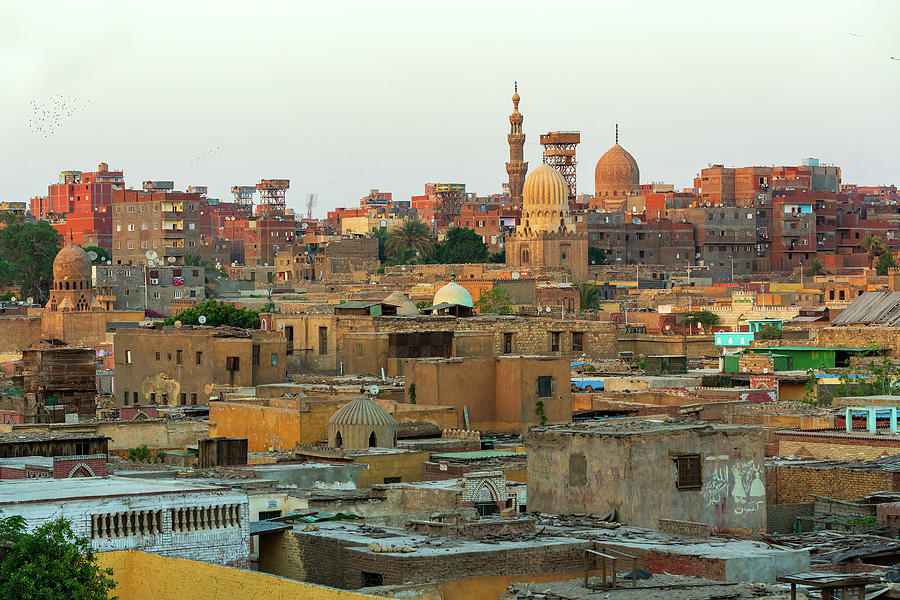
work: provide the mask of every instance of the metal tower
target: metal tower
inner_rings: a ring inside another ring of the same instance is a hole
[[[267,180],[263,179],[255,186],[260,195],[260,203],[257,207],[257,214],[261,216],[270,216],[283,217],[285,213],[285,195],[290,183],[288,179],[273,179]]]
[[[556,131],[540,135],[540,142],[544,149],[543,154],[543,163],[549,165],[561,173],[568,184],[570,201],[576,198],[576,147],[580,142],[580,131]]]

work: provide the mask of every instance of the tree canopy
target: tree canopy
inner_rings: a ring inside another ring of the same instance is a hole
[[[600,286],[594,283],[588,282],[574,283],[574,286],[579,291],[580,310],[583,311],[598,309],[599,305],[599,296]]]
[[[601,265],[606,264],[607,257],[604,249],[598,247],[592,246],[588,246],[588,261],[589,265]]]
[[[481,237],[473,229],[462,227],[452,227],[448,231],[444,239],[435,249],[435,258],[437,262],[445,264],[480,263],[488,262],[488,249]]]
[[[84,251],[88,253],[92,251],[96,253],[97,257],[91,263],[98,264],[102,264],[107,262],[111,260],[111,256],[107,250],[99,246],[94,245],[82,246]]]
[[[23,216],[7,213],[0,222],[0,285],[18,288],[22,297],[31,296],[38,298],[44,297],[52,282],[52,265],[58,251],[61,237],[51,225],[45,221],[29,222]]]
[[[483,290],[479,298],[475,303],[475,307],[479,313],[511,314],[512,310],[511,300],[509,292],[506,288],[497,287]]]
[[[422,262],[431,257],[434,247],[434,240],[427,225],[415,217],[405,221],[401,226],[390,233],[385,245],[385,251],[391,263],[398,264],[408,264],[412,262]]]
[[[804,272],[807,276],[827,275],[829,272],[826,268],[824,263],[819,257],[813,257],[806,265]]]
[[[690,324],[699,323],[705,328],[719,323],[719,316],[712,312],[707,310],[700,310],[698,311],[690,311],[685,313],[685,323]]]
[[[7,599],[28,600],[107,600],[116,583],[111,577],[112,569],[101,569],[87,539],[75,536],[67,519],[60,518],[42,523],[32,532],[26,532],[24,519],[20,516],[0,517],[0,586],[0,597]]]
[[[890,268],[896,268],[898,265],[895,260],[892,253],[888,252],[885,252],[879,256],[876,262],[876,269],[877,275],[888,275]]]
[[[244,308],[237,309],[233,304],[216,302],[215,300],[208,300],[183,311],[165,321],[163,325],[172,325],[178,320],[184,325],[200,325],[199,318],[202,314],[206,319],[205,326],[218,326],[223,325],[248,329],[258,329],[260,324],[259,312]]]

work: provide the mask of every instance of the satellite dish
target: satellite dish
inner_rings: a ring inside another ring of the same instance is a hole
[[[88,258],[93,262],[94,261],[98,258],[98,255],[96,251],[90,250],[87,254]]]
[[[34,301],[33,297],[28,297],[27,299],[27,303],[32,304],[34,303]]]
[[[198,322],[202,325],[206,323],[207,321],[207,319],[205,315],[200,315],[198,318]]]
[[[107,265],[111,265],[112,264],[111,260],[107,260],[106,263]]]
[[[374,384],[369,387],[369,393],[374,396],[375,396],[380,392],[379,387],[375,384]]]
[[[14,296],[12,296],[11,299],[12,302],[14,302],[18,299]]]
[[[153,250],[149,250],[145,253],[145,257],[149,260],[155,260],[158,256],[157,252]]]
[[[167,259],[168,262],[170,263],[174,263],[176,260],[177,259],[173,256],[169,256]]]
[[[182,323],[179,319],[178,321],[175,321],[174,325],[176,328],[180,328],[182,327]]]
[[[283,330],[285,327],[285,323],[283,322],[279,322],[278,325],[277,324],[279,330]]]
[[[551,307],[549,306],[548,305],[545,309],[546,312],[549,313],[551,312]]]
[[[519,272],[512,272],[511,275],[511,279],[516,280],[517,280],[521,277],[520,276]]]
[[[153,260],[148,260],[148,265],[149,267],[153,267],[157,265],[156,264]]]

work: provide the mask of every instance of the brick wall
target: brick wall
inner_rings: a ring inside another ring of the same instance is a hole
[[[767,533],[789,533],[793,531],[794,524],[798,516],[812,516],[814,513],[814,503],[811,502],[784,504],[771,504],[767,505]]]
[[[806,503],[812,501],[811,493],[841,500],[857,500],[867,494],[885,490],[900,491],[900,475],[887,471],[872,471],[837,467],[829,468],[819,468],[784,465],[766,466],[766,479],[767,505]]]
[[[710,533],[710,528],[707,524],[688,521],[665,519],[659,518],[659,530],[664,533],[669,533],[679,535],[683,535],[695,537],[709,537]]]
[[[107,456],[91,455],[83,457],[75,457],[55,458],[53,464],[53,478],[66,478],[76,476],[103,476],[107,475]]]
[[[869,460],[885,456],[900,454],[900,437],[875,436],[860,434],[849,434],[834,432],[775,432],[778,456],[798,456],[824,459],[847,460],[858,459]]]

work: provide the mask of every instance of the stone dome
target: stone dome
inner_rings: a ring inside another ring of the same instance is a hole
[[[417,306],[403,294],[396,290],[381,302],[397,307],[397,316],[413,316],[421,314]]]
[[[543,232],[557,232],[575,229],[570,217],[568,199],[568,186],[563,176],[555,169],[545,164],[543,164],[527,175],[523,188],[523,199],[522,214],[519,231],[524,233]]]
[[[617,143],[598,160],[595,169],[595,197],[619,197],[639,194],[640,181],[638,164],[632,155]]]
[[[439,289],[435,294],[433,300],[433,306],[444,303],[457,305],[472,308],[474,305],[471,295],[466,289],[453,281],[451,281]]]
[[[385,447],[392,448],[396,446],[396,436],[397,424],[394,418],[388,412],[368,396],[360,396],[350,401],[333,414],[328,423],[328,434],[329,446],[340,448],[353,449],[372,447]]]
[[[55,282],[72,281],[83,281],[92,279],[92,275],[91,262],[86,252],[78,245],[71,241],[69,244],[59,251],[53,263],[53,277]]]

